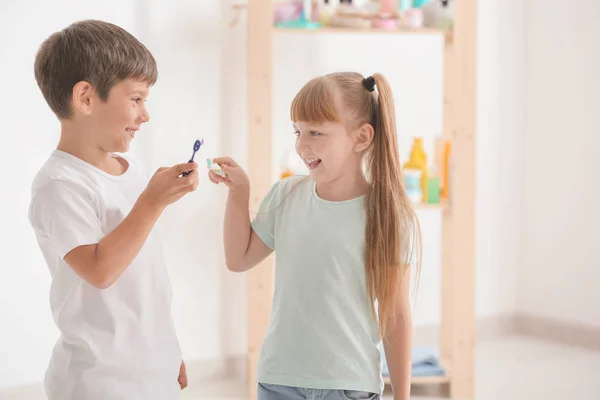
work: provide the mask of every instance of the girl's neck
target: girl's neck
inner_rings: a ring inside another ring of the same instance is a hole
[[[316,190],[319,197],[325,200],[332,201],[344,201],[353,199],[359,197],[368,193],[370,189],[370,185],[362,173],[360,172],[354,175],[343,175],[329,182],[321,182],[316,184]]]

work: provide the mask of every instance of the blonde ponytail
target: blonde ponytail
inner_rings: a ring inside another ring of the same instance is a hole
[[[385,77],[380,74],[373,74],[377,94],[371,94],[374,105],[372,124],[375,132],[371,148],[366,158],[367,174],[372,186],[368,199],[366,237],[366,261],[367,287],[372,288],[370,297],[375,313],[375,298],[378,303],[380,326],[382,334],[395,322],[395,301],[398,273],[402,274],[400,279],[410,279],[410,273],[406,274],[412,261],[413,250],[417,250],[418,255],[416,263],[418,277],[420,269],[420,231],[418,221],[404,189],[399,155],[395,115],[395,108],[391,89]]]

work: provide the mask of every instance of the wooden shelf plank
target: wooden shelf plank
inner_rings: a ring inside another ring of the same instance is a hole
[[[434,28],[420,28],[416,29],[404,28],[394,30],[390,30],[370,28],[354,28],[332,27],[314,28],[316,29],[290,28],[280,27],[274,26],[273,28],[274,32],[283,34],[287,33],[300,34],[330,34],[334,33],[355,34],[390,34],[410,35],[425,34],[430,35],[434,34],[445,35],[448,34],[442,30]]]
[[[447,202],[442,202],[438,204],[433,204],[421,203],[413,204],[414,209],[417,210],[443,210],[449,207]]]
[[[475,213],[477,198],[476,188],[477,164],[477,107],[478,59],[477,0],[462,0],[455,2],[454,17],[453,69],[452,73],[453,87],[453,100],[452,163],[451,200],[452,204],[451,255],[451,268],[448,285],[451,286],[451,312],[452,323],[450,329],[452,366],[452,381],[450,393],[452,399],[475,400],[475,370],[476,314],[475,310],[476,298],[476,217]]]
[[[451,44],[453,40],[453,33],[450,31],[445,31],[434,28],[421,28],[415,29],[405,28],[394,30],[389,30],[370,28],[371,29],[357,28],[328,27],[313,29],[291,28],[278,27],[274,26],[273,31],[274,34],[304,34],[308,35],[323,34],[371,34],[394,35],[443,35],[445,39],[445,44]]]

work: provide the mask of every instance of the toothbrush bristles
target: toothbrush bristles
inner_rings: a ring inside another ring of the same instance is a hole
[[[194,154],[199,150],[202,145],[203,145],[204,141],[202,138],[198,138],[194,143],[193,150],[194,150]]]

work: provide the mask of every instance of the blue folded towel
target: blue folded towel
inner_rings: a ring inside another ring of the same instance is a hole
[[[415,346],[412,351],[412,376],[443,376],[445,372],[439,360],[439,357],[434,348],[425,346]],[[385,357],[382,349],[382,376],[389,376],[389,371]]]

